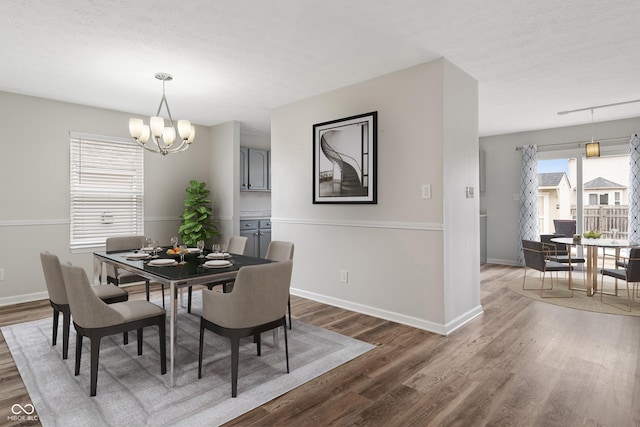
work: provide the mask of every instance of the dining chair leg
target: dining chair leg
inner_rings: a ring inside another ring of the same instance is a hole
[[[137,350],[138,356],[142,355],[143,349],[142,350],[143,342],[143,330],[144,329],[141,328],[137,329]]]
[[[201,317],[200,328],[199,346],[198,377],[199,379],[202,378],[202,366],[203,354],[203,350],[204,326],[204,321]]]
[[[90,339],[91,343],[91,364],[90,371],[91,369],[90,390],[90,396],[96,396],[97,388],[98,367],[99,357],[100,344],[101,338],[96,336]]]
[[[187,312],[190,313],[191,313],[192,295],[192,286],[189,286],[188,289],[188,293]]]
[[[159,343],[160,347],[161,365],[161,374],[165,375],[167,370],[166,361],[166,334],[165,317],[159,324]]]
[[[238,374],[239,352],[239,343],[240,339],[236,337],[230,337],[231,345],[232,370],[232,396],[233,398],[237,397],[237,386]]]
[[[76,348],[75,367],[74,374],[75,376],[79,375],[81,361],[82,345],[83,337],[80,333],[76,333]]]
[[[60,312],[57,308],[53,308],[53,320],[52,341],[52,346],[56,346],[57,341],[57,337],[59,320],[59,316]]]
[[[290,297],[289,295],[288,302],[288,306],[289,324],[289,328],[291,331],[292,327],[291,312],[291,306]],[[286,329],[286,324],[285,327]]]
[[[284,329],[283,327],[284,332],[285,350],[286,363],[287,373],[290,373],[289,365],[288,348],[288,342],[286,326],[286,322],[284,322]]]
[[[69,336],[70,328],[70,322],[71,312],[66,312],[68,313],[63,312],[63,358],[64,360],[68,359]]]

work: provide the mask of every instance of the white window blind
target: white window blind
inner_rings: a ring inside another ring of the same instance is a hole
[[[71,132],[70,137],[70,249],[75,252],[104,246],[107,237],[121,235],[144,235],[143,208],[144,179],[143,150],[132,141],[116,138]]]

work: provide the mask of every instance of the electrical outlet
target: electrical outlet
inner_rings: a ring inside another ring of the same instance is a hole
[[[422,198],[425,199],[430,199],[431,197],[431,185],[429,184],[423,184],[422,187]]]
[[[4,280],[5,276],[4,268],[0,268],[0,280]]]
[[[341,282],[346,283],[348,283],[348,272],[344,270],[342,270],[341,273]]]

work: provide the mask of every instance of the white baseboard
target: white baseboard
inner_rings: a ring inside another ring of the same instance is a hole
[[[0,306],[6,306],[14,304],[18,304],[23,303],[49,299],[48,293],[46,290],[41,292],[37,292],[35,293],[18,295],[0,298]],[[138,284],[145,283],[143,282],[135,282],[121,285],[121,287],[124,288]]]
[[[49,299],[48,294],[45,290],[44,292],[39,292],[28,294],[18,295],[0,298],[0,306],[5,306],[22,303]]]
[[[483,314],[483,309],[481,305],[478,305],[464,314],[449,322],[445,326],[445,334],[443,335],[448,335],[471,321]]]
[[[508,265],[512,266],[521,267],[522,265],[517,260],[513,260],[493,259],[488,259],[487,262],[489,264]]]
[[[414,327],[442,335],[447,335],[483,313],[482,307],[478,306],[464,315],[445,325],[377,308],[323,295],[310,292],[294,288],[290,288],[290,294],[298,296],[364,314],[402,324]]]

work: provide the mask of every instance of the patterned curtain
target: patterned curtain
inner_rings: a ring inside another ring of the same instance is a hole
[[[628,240],[634,244],[640,244],[640,139],[637,133],[631,136],[629,144],[630,154],[630,167],[629,190],[628,231]]]
[[[535,145],[522,146],[522,164],[520,194],[520,208],[519,229],[520,237],[518,240],[518,246],[519,262],[524,265],[524,259],[521,239],[532,240],[539,240],[537,199],[538,193],[537,149]]]

